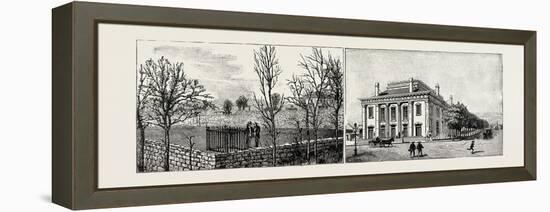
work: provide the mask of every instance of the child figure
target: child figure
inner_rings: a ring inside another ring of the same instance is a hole
[[[473,139],[472,141],[469,148],[466,150],[471,150],[471,154],[474,154],[475,141]]]

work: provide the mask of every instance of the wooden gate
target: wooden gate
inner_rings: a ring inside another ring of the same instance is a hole
[[[242,128],[234,127],[222,126],[224,127],[206,127],[206,146],[207,150],[211,151],[224,152],[230,152],[238,150],[242,150],[250,148],[250,139],[247,132],[246,128]]]

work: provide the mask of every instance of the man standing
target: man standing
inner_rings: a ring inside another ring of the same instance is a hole
[[[420,141],[419,141],[416,148],[418,151],[418,155],[419,157],[423,157],[423,154],[422,149],[424,148]]]
[[[246,138],[246,143],[249,148],[250,146],[250,132],[252,125],[251,127],[251,122],[249,122],[251,121],[247,122],[245,130]]]
[[[409,147],[410,156],[413,157],[415,157],[415,153],[416,149],[415,142],[412,142]]]
[[[255,123],[255,128],[254,126],[255,130],[254,129],[255,133],[255,146],[257,147],[259,146],[260,138],[260,132],[261,130],[259,125],[256,121]]]

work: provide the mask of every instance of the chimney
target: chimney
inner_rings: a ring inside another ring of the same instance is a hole
[[[377,81],[375,84],[375,95],[378,96],[380,92],[379,85],[379,84]]]
[[[437,95],[439,96],[440,94],[440,87],[438,83],[435,85]]]
[[[452,106],[453,102],[453,97],[454,96],[450,95],[450,103]]]
[[[414,80],[411,76],[411,78],[409,78],[409,92],[412,93],[413,91],[413,84]]]

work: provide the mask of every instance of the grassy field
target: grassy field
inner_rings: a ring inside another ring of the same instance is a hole
[[[176,126],[172,128],[170,138],[172,143],[188,146],[187,136],[194,136],[195,148],[202,150],[206,150],[206,126],[215,127],[215,126],[246,127],[247,122],[257,122],[261,127],[260,146],[270,146],[271,142],[266,130],[262,125],[261,115],[253,109],[251,110],[234,111],[231,115],[226,115],[212,110],[205,112],[198,117],[188,120],[184,126]],[[301,128],[305,126],[303,118],[304,114],[298,109],[294,110],[284,109],[277,116],[276,123],[281,133],[278,138],[277,144],[293,143],[295,139],[300,137],[296,129],[296,120],[300,121]],[[318,134],[319,138],[334,137],[334,125],[327,118],[323,118]],[[163,139],[163,130],[157,127],[148,127],[145,136],[148,139],[158,140]],[[329,117],[331,110],[322,110],[319,117]],[[343,117],[340,120],[340,127],[343,123]],[[306,140],[305,134],[301,137]]]
[[[215,111],[208,111],[200,115],[200,117],[189,120],[185,125],[200,126],[223,126],[225,125],[235,127],[245,127],[248,121],[260,123],[261,125],[262,121],[260,113],[254,110],[244,110],[242,111],[235,111],[229,115],[225,115]],[[301,122],[301,126],[304,127],[304,113],[300,110],[290,110],[286,109],[277,114],[276,123],[277,127],[282,128],[295,128],[297,120]],[[320,128],[334,128],[334,126],[328,118],[323,118]],[[331,111],[327,110],[322,110],[319,117],[329,117]],[[343,126],[343,117],[341,117],[339,126]]]
[[[176,126],[171,129],[170,135],[170,142],[181,145],[188,146],[187,136],[194,136],[195,145],[194,148],[205,150],[206,148],[206,141],[205,143],[206,132],[205,127],[185,126]],[[145,135],[146,139],[156,140],[160,140],[164,138],[164,133],[162,129],[157,127],[150,127],[146,129]]]
[[[202,150],[206,150],[206,127],[196,126],[176,126],[171,129],[170,141],[175,144],[183,145],[184,146],[188,146],[187,136],[194,136],[193,140],[197,144],[193,147]],[[282,128],[284,129],[279,129],[281,132],[277,141],[277,144],[292,143],[295,137],[298,137],[298,133],[296,129],[292,128]],[[148,127],[145,135],[146,139],[159,140],[163,139],[164,135],[162,129],[155,127]],[[267,134],[266,130],[262,129],[260,139],[260,146],[271,146],[270,138]],[[334,129],[320,129],[318,134],[319,138],[326,138],[334,136]],[[306,135],[303,135],[304,140]]]
[[[408,150],[410,143],[400,143],[396,144],[392,147],[374,147],[369,145],[363,141],[359,142],[358,148],[358,154],[354,157],[354,145],[346,145],[346,162],[367,162],[386,161],[409,160],[425,159],[448,158],[493,156],[502,155],[503,151],[502,135],[499,133],[492,139],[487,140],[479,139],[475,139],[475,151],[473,155],[468,149],[472,140],[452,141],[442,141],[422,142],[424,147],[422,157],[410,157]]]

